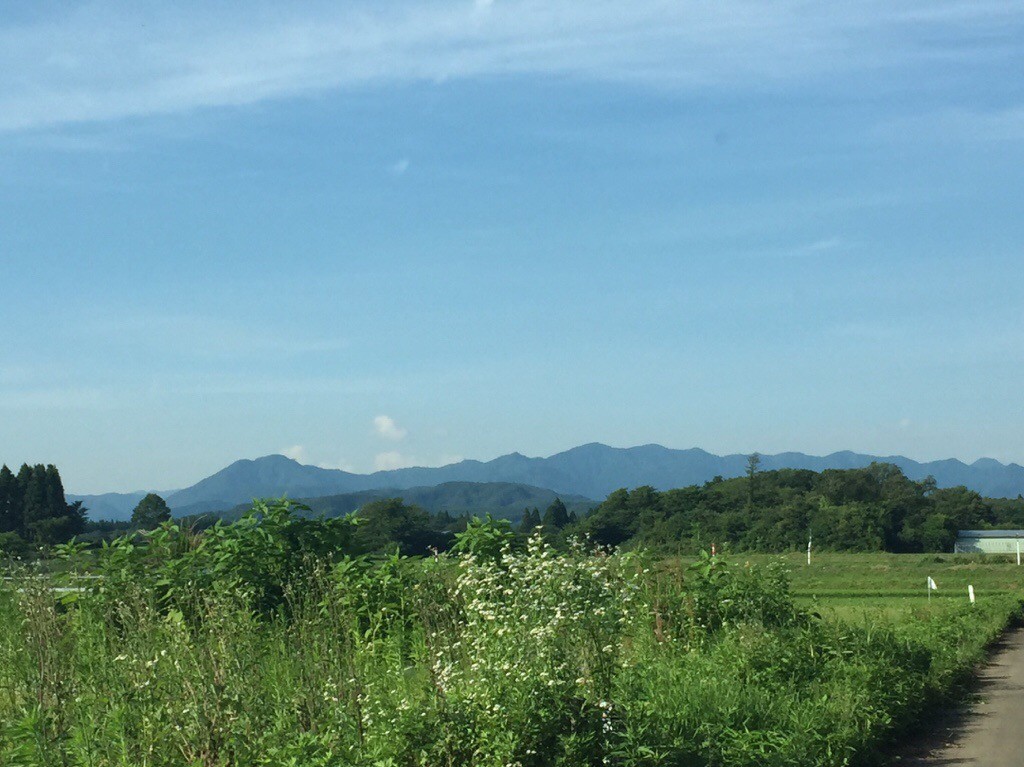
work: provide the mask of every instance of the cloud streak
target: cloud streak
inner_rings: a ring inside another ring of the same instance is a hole
[[[420,82],[533,73],[609,81],[637,81],[666,87],[746,86],[904,64],[909,59],[961,58],[985,47],[984,35],[963,32],[1003,31],[1022,22],[1019,5],[1007,2],[916,2],[894,5],[876,0],[854,4],[809,5],[793,0],[759,3],[730,0],[713,4],[659,0],[624,3],[608,0],[512,0],[496,3],[435,1],[383,5],[371,2],[251,5],[239,14],[196,3],[151,5],[97,2],[53,18],[0,26],[0,130],[12,131],[185,112],[201,108],[242,105],[338,89],[386,83]],[[944,48],[934,45],[936,28],[958,33]]]

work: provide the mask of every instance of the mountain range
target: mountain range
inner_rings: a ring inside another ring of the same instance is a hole
[[[519,522],[525,507],[536,508],[542,513],[557,497],[561,499],[569,511],[583,516],[597,503],[593,500],[575,495],[557,493],[551,490],[514,483],[449,482],[438,485],[401,489],[401,496],[406,503],[418,506],[431,513],[446,512],[454,516],[469,513],[477,516],[490,515]],[[373,501],[394,496],[397,491],[385,488],[345,494],[296,499],[309,507],[310,512],[299,512],[309,517],[323,516],[329,518],[346,515]],[[230,520],[239,517],[251,507],[249,502],[217,514],[223,519]]]
[[[544,458],[530,458],[515,452],[486,462],[467,460],[436,468],[416,467],[360,474],[305,465],[279,454],[238,461],[187,488],[162,494],[177,515],[230,509],[258,497],[316,498],[374,490],[400,491],[452,483],[510,483],[598,501],[617,488],[651,485],[661,490],[703,483],[718,475],[727,478],[743,475],[747,462],[746,454],[715,455],[698,448],[679,450],[652,444],[627,448],[616,448],[593,442]],[[964,485],[988,497],[1014,497],[1024,492],[1024,467],[1014,463],[1004,464],[986,457],[970,464],[954,459],[920,462],[901,456],[876,456],[843,451],[820,457],[793,452],[761,456],[761,469],[798,468],[815,470],[863,468],[876,461],[897,464],[911,479],[920,480],[933,475],[939,487]],[[125,519],[145,493],[68,495],[69,501],[82,500],[93,518]]]

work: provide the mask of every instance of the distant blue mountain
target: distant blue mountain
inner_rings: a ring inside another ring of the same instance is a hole
[[[89,518],[96,520],[129,520],[133,510],[147,493],[143,491],[130,493],[113,493],[80,495],[67,493],[66,500],[70,503],[81,500],[87,510]]]
[[[468,460],[437,468],[406,468],[364,475],[304,465],[281,455],[238,461],[194,485],[167,495],[168,504],[179,514],[228,509],[257,497],[287,495],[294,498],[311,498],[373,490],[418,488],[452,482],[515,483],[598,500],[617,488],[649,485],[663,489],[703,483],[717,476],[728,478],[743,475],[748,457],[742,454],[718,456],[697,448],[678,450],[653,444],[620,449],[593,442],[546,458],[530,458],[515,452],[486,462]],[[802,468],[813,470],[863,468],[876,461],[896,464],[913,480],[934,476],[939,487],[963,485],[989,497],[1015,497],[1024,492],[1024,467],[983,458],[970,465],[954,459],[923,463],[901,456],[874,456],[843,451],[820,457],[797,453],[762,455],[761,469]],[[142,495],[108,496],[68,496],[72,499],[83,498],[92,518],[113,518],[86,499],[102,499],[103,509],[110,509],[119,503],[124,519]]]

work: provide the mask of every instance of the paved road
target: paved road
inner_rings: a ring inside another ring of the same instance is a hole
[[[1024,628],[1007,633],[988,663],[981,669],[976,701],[952,716],[944,723],[939,736],[926,755],[901,759],[897,764],[927,767],[1024,767]]]

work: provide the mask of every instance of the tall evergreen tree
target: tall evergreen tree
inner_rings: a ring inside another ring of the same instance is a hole
[[[82,534],[85,530],[86,524],[88,520],[87,515],[88,510],[84,507],[83,502],[80,500],[67,505],[67,511],[66,515],[67,523],[67,529],[71,537]]]
[[[14,495],[12,501],[14,508],[13,515],[18,522],[18,527],[16,531],[23,537],[27,537],[25,527],[25,501],[27,489],[32,476],[32,468],[27,464],[22,464],[16,476]]]
[[[40,464],[31,468],[27,474],[27,480],[24,485],[23,506],[23,518],[26,531],[30,530],[32,526],[48,518],[51,510],[48,504],[46,467]],[[19,481],[22,475],[27,467],[23,467],[23,471],[19,473]]]
[[[21,507],[16,477],[7,466],[3,465],[0,469],[0,533],[12,532],[20,533],[22,528]]]
[[[560,530],[568,524],[569,518],[567,510],[560,498],[556,498],[554,502],[548,507],[543,516],[543,525],[549,531],[556,530]]]
[[[54,465],[50,464],[45,467],[45,489],[47,514],[48,518],[68,516],[68,508],[61,478],[58,470]]]
[[[748,481],[747,486],[748,499],[747,500],[747,508],[748,512],[753,510],[755,501],[755,495],[756,477],[761,461],[759,453],[755,452],[748,457],[746,472]]]
[[[520,526],[519,532],[526,535],[531,534],[541,523],[540,515],[538,509],[526,507],[524,510]]]

